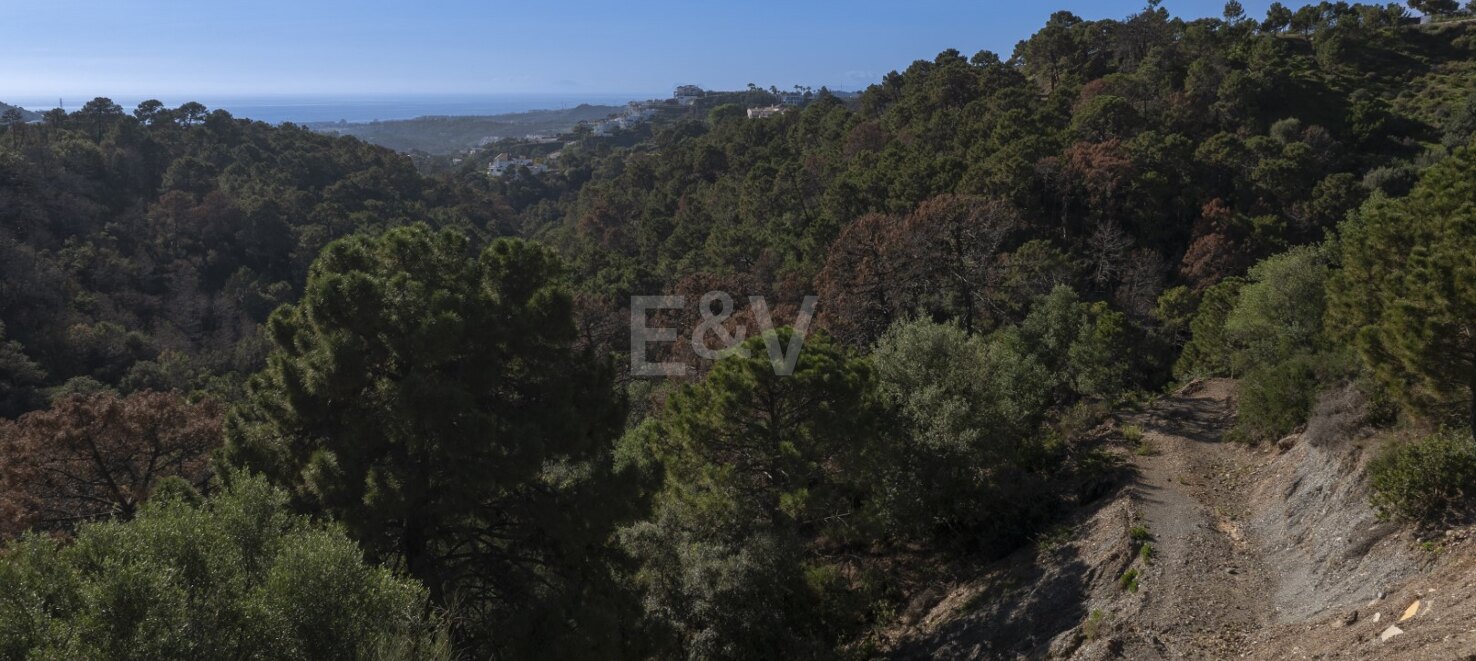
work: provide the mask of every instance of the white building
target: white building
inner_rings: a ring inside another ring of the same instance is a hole
[[[488,175],[494,177],[503,177],[511,173],[515,173],[521,168],[525,168],[535,175],[548,171],[545,165],[535,163],[532,159],[520,157],[511,157],[505,153],[501,153],[488,165]]]
[[[758,119],[770,117],[783,113],[789,109],[784,106],[771,106],[765,107],[748,108],[746,116],[750,119]]]
[[[680,105],[687,106],[693,105],[697,99],[704,95],[704,91],[698,85],[683,85],[676,88],[673,97]]]

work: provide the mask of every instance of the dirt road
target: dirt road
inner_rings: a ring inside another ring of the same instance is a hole
[[[1265,596],[1273,585],[1257,551],[1240,530],[1247,513],[1247,491],[1243,482],[1253,468],[1256,454],[1237,444],[1220,442],[1232,416],[1231,383],[1214,380],[1160,402],[1145,413],[1129,417],[1126,422],[1143,428],[1145,449],[1134,458],[1138,473],[1132,492],[1135,521],[1146,530],[1153,557],[1140,571],[1144,605],[1136,621],[1147,643],[1159,648],[1151,651],[1172,658],[1224,658],[1246,648],[1248,636],[1266,624]]]
[[[936,592],[902,636],[893,656],[905,659],[1071,659],[1077,661],[1200,659],[1312,660],[1345,659],[1476,661],[1476,527],[1424,530],[1379,520],[1370,508],[1364,467],[1380,441],[1361,423],[1366,404],[1352,387],[1322,397],[1304,431],[1279,443],[1251,447],[1222,438],[1234,424],[1234,381],[1212,379],[1161,399],[1142,412],[1119,416],[1120,427],[1139,426],[1144,440],[1138,447],[1116,447],[1130,461],[1132,478],[1125,487],[1082,510],[1069,524],[1069,542],[1026,548]]]

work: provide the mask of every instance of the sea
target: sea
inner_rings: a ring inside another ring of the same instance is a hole
[[[108,97],[129,111],[146,99],[156,98],[172,108],[190,101],[196,101],[212,109],[222,108],[236,116],[275,124],[289,122],[302,124],[340,121],[355,123],[409,119],[426,116],[477,116],[571,108],[582,104],[601,105],[622,105],[630,101],[666,97],[670,92],[637,92],[621,94],[472,94],[446,95],[274,95],[227,97],[201,96],[197,98],[173,96],[143,97]],[[8,98],[0,97],[0,101],[39,112],[60,106],[70,112],[76,110],[91,98]]]

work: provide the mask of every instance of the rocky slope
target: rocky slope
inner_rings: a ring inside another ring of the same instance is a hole
[[[1369,506],[1362,468],[1375,441],[1361,425],[1364,404],[1352,389],[1325,396],[1304,432],[1259,449],[1220,441],[1234,419],[1234,382],[1219,380],[1196,384],[1120,421],[1143,429],[1142,443],[1116,449],[1132,464],[1134,477],[1117,492],[1076,517],[1060,543],[1042,542],[926,598],[893,648],[898,658],[1223,659],[1476,659],[1476,549],[1463,529],[1422,534],[1377,520]]]

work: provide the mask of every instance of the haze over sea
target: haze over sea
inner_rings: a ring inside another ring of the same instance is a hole
[[[652,91],[624,94],[470,94],[446,95],[268,95],[227,98],[177,98],[170,96],[148,97],[108,97],[130,112],[141,101],[156,97],[170,107],[197,100],[211,109],[222,108],[237,116],[271,123],[292,122],[298,123],[347,121],[362,122],[408,119],[425,116],[456,116],[505,114],[535,110],[572,108],[581,104],[620,105],[632,100],[667,97],[671,91]],[[37,111],[44,111],[56,107],[59,99],[7,98],[0,96],[1,101]],[[75,111],[91,98],[61,98],[67,111]]]

